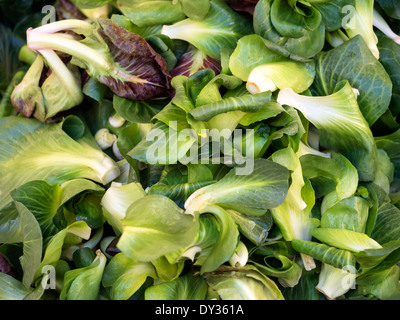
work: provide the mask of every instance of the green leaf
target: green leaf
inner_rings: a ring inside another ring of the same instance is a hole
[[[0,26],[0,84],[0,91],[5,90],[9,84],[10,80],[21,65],[21,63],[18,59],[18,55],[19,49],[24,45],[24,41],[16,37],[15,36],[10,28],[6,27],[3,23]]]
[[[253,243],[257,245],[264,243],[273,225],[273,220],[270,212],[268,211],[264,215],[258,216],[252,216],[245,214],[232,210],[227,210],[227,211],[235,221],[241,234],[245,236],[249,240]]]
[[[400,8],[399,3],[394,0],[378,0],[376,1],[379,5],[389,17],[396,19],[400,19]]]
[[[293,5],[288,1],[282,0],[273,0],[270,13],[271,15],[271,22],[278,33],[285,37],[299,38],[303,36],[304,29],[310,30],[312,31],[318,28],[322,21],[321,14],[310,5],[304,5],[300,7],[301,3],[296,1],[292,1]]]
[[[35,273],[40,263],[42,255],[42,236],[39,224],[32,213],[22,204],[18,202],[11,202],[0,211],[0,243],[22,243],[23,249],[23,254],[20,260],[23,272],[22,282],[25,287],[29,288],[33,282]]]
[[[253,22],[255,33],[272,42],[293,54],[305,58],[310,58],[316,55],[323,49],[325,37],[325,26],[322,22],[322,18],[320,12],[311,6],[303,2],[295,1],[292,7],[287,1],[279,0],[260,0],[255,7],[254,18]],[[298,5],[300,2],[302,6],[300,10]]]
[[[343,9],[348,8],[345,6],[349,6],[355,7],[355,0],[337,0],[331,1],[309,0],[308,2],[321,13],[322,19],[325,26],[327,32],[331,32],[341,28],[343,23],[343,19],[345,19],[348,13]]]
[[[374,240],[363,233],[353,231],[345,229],[329,228],[315,228],[312,232],[312,236],[324,243],[331,246],[341,249],[347,250],[353,252],[358,252],[363,251],[367,249],[377,249],[382,248],[380,244]]]
[[[87,240],[89,239],[91,232],[91,228],[83,221],[76,221],[60,231],[56,235],[52,236],[47,246],[42,260],[35,273],[35,280],[42,275],[42,270],[46,265],[51,265],[55,266],[61,257],[62,251],[67,234],[72,234],[84,239]]]
[[[187,214],[168,198],[160,195],[149,195],[136,201],[127,209],[125,217],[122,220],[123,228],[123,232],[117,245],[119,249],[129,257],[138,261],[150,261],[177,250],[190,244],[194,239],[198,226],[198,219],[191,215]]]
[[[271,95],[271,91],[255,94],[249,94],[238,97],[229,97],[219,101],[199,106],[189,112],[190,115],[194,117],[194,119],[201,121],[208,121],[212,118],[220,114],[234,111],[238,111],[254,113],[260,110],[262,106],[269,102]]]
[[[181,2],[169,0],[148,0],[144,1],[142,0],[121,0],[123,1],[118,1],[117,6],[124,16],[126,16],[136,25],[140,27],[163,24],[170,24],[181,20],[186,17],[182,9]]]
[[[84,247],[76,250],[73,254],[73,259],[74,265],[78,268],[86,267],[90,265],[92,263],[96,256],[92,249],[88,247]]]
[[[214,215],[218,222],[218,237],[210,250],[210,252],[204,259],[201,264],[200,273],[211,272],[217,269],[221,265],[229,260],[235,251],[238,243],[239,233],[235,222],[228,212],[216,205],[208,205],[200,211],[201,214],[210,213]]]
[[[151,128],[146,137],[140,142],[130,151],[126,154],[132,158],[153,165],[160,165],[175,164],[179,161],[189,162],[187,159],[187,153],[193,145],[196,147],[197,137],[193,136],[193,132],[184,132],[183,136],[180,136],[176,129],[168,126],[161,121],[157,121],[155,125]]]
[[[342,200],[350,197],[354,195],[357,189],[359,181],[359,178],[357,170],[346,157],[338,153],[332,153],[332,158],[337,165],[340,171],[335,174],[337,181],[336,189],[325,195],[322,201],[321,206],[321,214],[331,207],[336,203]]]
[[[132,203],[146,195],[141,184],[133,182],[127,184],[123,184],[115,182],[112,182],[110,187],[106,191],[103,196],[101,200],[101,204],[103,211],[103,213],[107,221],[114,229],[115,233],[122,233],[123,227],[121,220],[125,217],[126,211]]]
[[[200,210],[210,204],[215,204],[228,209],[233,209],[243,214],[256,215],[261,215],[265,213],[267,209],[276,207],[282,203],[286,197],[289,184],[289,171],[282,166],[265,159],[254,159],[254,167],[251,173],[246,175],[238,175],[236,171],[237,168],[231,169],[229,173],[216,183],[202,188],[193,193],[185,203],[185,209],[189,212],[195,212]]]
[[[105,268],[102,280],[102,285],[107,288],[111,286],[110,297],[113,300],[127,300],[141,287],[148,277],[157,278],[154,266],[149,262],[138,262],[131,259],[122,253],[117,253],[109,262]]]
[[[5,273],[0,272],[0,300],[22,300],[33,291],[33,288],[24,286],[20,281],[9,275]]]
[[[379,207],[374,227],[371,234],[372,238],[381,244],[384,244],[400,239],[400,209],[390,203],[386,203]]]
[[[240,78],[246,82],[250,73],[256,66],[283,61],[290,61],[290,60],[277,52],[274,52],[266,43],[263,38],[255,34],[244,36],[239,39],[235,48],[229,59],[229,67],[233,75],[234,75]]]
[[[321,227],[326,228],[340,228],[354,231],[364,233],[366,229],[366,226],[369,213],[369,202],[361,197],[355,196],[345,199],[341,200],[331,207],[324,211],[322,215],[321,222]]]
[[[300,93],[305,91],[310,87],[313,82],[315,74],[315,71],[313,63],[305,63],[297,61],[281,61],[279,62],[263,64],[256,67],[250,72],[246,86],[248,90],[252,93],[268,91],[269,90],[273,92],[279,89],[286,88],[292,88],[295,92]],[[292,76],[296,74],[296,77]]]
[[[106,258],[99,249],[96,253],[97,255],[92,264],[87,267],[75,269],[70,270],[65,273],[64,278],[62,289],[60,293],[60,300],[97,300],[98,298],[103,272],[108,258]]]
[[[357,290],[360,294],[365,295],[372,295],[377,298],[381,300],[398,300],[400,297],[400,286],[398,280],[400,273],[400,269],[396,264],[393,267],[378,273],[375,273],[357,281]]]
[[[318,276],[315,272],[315,270],[308,271],[304,270],[300,279],[298,285],[292,288],[284,288],[283,294],[286,300],[321,300],[321,295],[315,288],[318,282]]]
[[[279,227],[285,240],[290,241],[294,239],[311,240],[311,230],[318,225],[319,221],[310,216],[311,209],[315,203],[315,195],[310,182],[303,177],[301,165],[299,158],[289,146],[274,152],[271,157],[272,161],[286,167],[291,173],[291,183],[287,195],[282,204],[271,210],[274,221]]]
[[[283,296],[277,285],[270,279],[259,271],[254,266],[248,265],[246,267],[238,269],[226,267],[222,268],[215,272],[205,274],[205,280],[213,293],[214,291],[221,300],[284,300]]]
[[[84,179],[74,179],[60,184],[59,183],[51,184],[42,180],[30,181],[12,191],[11,195],[14,200],[23,204],[34,215],[40,226],[42,233],[43,240],[46,242],[49,237],[54,235],[58,230],[52,219],[60,212],[64,204],[79,194],[86,191],[93,191],[100,192],[104,190],[104,189],[92,181]]]
[[[267,276],[278,278],[279,283],[285,287],[293,287],[297,285],[302,274],[302,268],[298,264],[287,257],[287,256],[276,253],[271,256],[265,256],[262,263],[253,262],[254,256],[251,257],[250,262],[256,266],[258,270]],[[275,267],[273,263],[277,263],[280,267]],[[268,262],[271,261],[271,263]]]
[[[207,291],[207,286],[202,277],[195,277],[189,272],[170,282],[167,282],[154,285],[146,289],[145,296],[145,300],[175,300],[173,301],[182,300],[205,300]]]
[[[108,90],[107,86],[90,77],[86,83],[84,85],[82,89],[83,93],[96,101],[101,102],[106,94]]]
[[[381,248],[373,248],[364,250],[354,254],[359,265],[360,265],[362,272],[359,276],[360,279],[366,277],[371,274],[380,272],[388,269],[400,262],[400,241],[397,239],[384,244]]]
[[[304,154],[300,156],[300,160],[304,176],[311,182],[317,199],[335,190],[338,183],[339,178],[342,174],[342,168],[337,164],[335,160],[329,157],[324,157],[319,155],[313,154]]]
[[[237,40],[244,35],[252,33],[252,28],[247,19],[238,13],[234,11],[226,4],[219,0],[210,0],[211,7],[204,19],[200,20],[196,20],[189,18],[171,25],[164,25],[161,33],[166,35],[173,39],[179,39],[187,41],[209,56],[215,59],[220,59],[221,48],[229,48],[233,49],[236,45]]]
[[[169,72],[170,71],[176,66],[178,60],[173,50],[174,46],[173,42],[169,37],[164,35],[159,34],[157,35],[153,35],[145,39],[150,45],[153,49],[163,57],[167,64],[167,68]]]
[[[199,216],[199,227],[194,241],[188,246],[165,256],[170,263],[183,262],[189,258],[195,266],[201,266],[208,258],[219,238],[220,230],[227,230],[227,223],[224,225],[221,224],[225,221],[224,213],[221,213],[221,221],[217,219],[216,215],[209,213],[204,213]],[[214,254],[217,267],[226,261],[225,255],[230,255],[225,252],[220,256]],[[231,224],[232,228],[232,234],[237,235],[237,231],[234,225]],[[231,254],[232,252],[232,244],[228,247]],[[229,223],[232,220],[225,220]],[[230,236],[230,232],[225,235]],[[234,244],[238,241],[234,239]],[[227,239],[222,238],[224,242]]]
[[[70,208],[72,208],[74,213],[76,213],[76,221],[84,221],[93,229],[97,229],[102,227],[106,220],[102,212],[102,208],[100,204],[101,199],[104,192],[99,194],[91,193],[87,193],[72,201]]]
[[[191,194],[197,190],[205,186],[215,183],[215,179],[210,181],[201,182],[195,183],[185,183],[173,185],[168,185],[157,183],[151,186],[149,190],[148,189],[148,194],[157,194],[166,196],[171,199],[179,203],[184,203]]]
[[[148,26],[140,27],[133,23],[127,16],[120,14],[113,14],[112,13],[111,18],[113,20],[120,25],[120,26],[129,31],[137,34],[144,38],[146,38],[150,36],[160,34],[160,33],[162,26],[161,24],[150,25]]]
[[[347,266],[351,266],[355,267],[356,260],[350,251],[340,249],[321,243],[317,243],[317,242],[295,239],[291,242],[293,249],[299,252],[310,256],[322,262],[333,266],[336,268],[342,268]]]
[[[247,113],[242,117],[240,121],[240,125],[247,126],[248,126],[256,122],[269,119],[276,117],[281,114],[283,116],[287,115],[286,111],[281,105],[276,102],[272,101],[270,101],[261,107],[257,112],[253,113]]]
[[[49,124],[45,125],[36,120],[19,117],[7,117],[0,120],[0,133],[3,138],[0,144],[1,155],[0,160],[0,173],[3,178],[0,193],[0,208],[11,200],[10,192],[27,182],[35,180],[45,180],[51,183],[60,183],[77,178],[85,178],[106,184],[118,176],[120,172],[114,161],[105,154],[91,145],[86,138],[75,141],[64,132],[60,124]],[[25,174],[21,177],[20,172],[22,166],[26,169]]]
[[[333,94],[338,83],[344,80],[348,80],[349,84],[360,92],[358,99],[359,106],[362,113],[369,125],[374,124],[380,116],[384,114],[389,105],[392,94],[392,82],[387,72],[371,53],[364,41],[360,36],[356,37],[333,49],[319,54],[316,58],[316,76],[313,84],[311,90],[315,95],[322,96]]]
[[[377,148],[370,128],[361,112],[355,95],[350,85],[347,81],[339,83],[333,94],[323,97],[312,97],[300,95],[295,93],[290,89],[286,89],[280,90],[277,100],[278,103],[289,105],[299,110],[307,120],[314,124],[317,129],[319,129],[321,146],[343,155],[351,161],[358,171],[360,181],[371,181],[375,178],[375,174],[377,169]]]
[[[200,0],[193,2],[195,1],[189,0],[181,0],[182,9],[186,16],[194,20],[201,20],[205,18],[211,6],[210,4],[210,0]]]
[[[72,0],[72,3],[80,9],[91,9],[101,7],[108,4],[112,0]]]
[[[184,267],[184,261],[172,262],[168,261],[167,255],[159,257],[151,262],[154,266],[156,271],[158,280],[163,281],[172,281],[178,278],[182,272],[182,271]]]

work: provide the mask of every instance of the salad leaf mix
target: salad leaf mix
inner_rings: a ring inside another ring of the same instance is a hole
[[[39,0],[0,0],[0,300],[336,300],[400,300],[400,4],[394,1],[326,0],[57,0],[51,6]]]

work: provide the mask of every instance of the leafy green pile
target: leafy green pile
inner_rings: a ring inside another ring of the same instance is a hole
[[[0,0],[0,138],[0,299],[121,300],[203,300],[214,299],[245,300],[400,299],[400,37],[400,4],[394,1],[333,0],[248,0],[240,1],[206,0],[58,0],[48,11],[40,9],[46,4],[37,0]]]

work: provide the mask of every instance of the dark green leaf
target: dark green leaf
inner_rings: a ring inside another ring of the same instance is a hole
[[[361,36],[356,36],[347,42],[329,51],[320,53],[316,58],[316,75],[314,83],[311,87],[311,91],[319,96],[325,96],[333,93],[337,84],[343,80],[348,80],[351,86],[359,91],[358,103],[361,111],[370,126],[388,109],[392,93],[392,83],[388,74],[380,63],[375,58],[365,43]]]

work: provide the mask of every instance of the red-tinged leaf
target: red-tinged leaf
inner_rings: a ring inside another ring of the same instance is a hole
[[[237,0],[235,1],[229,1],[228,3],[231,7],[233,9],[236,11],[241,12],[246,12],[252,15],[254,14],[254,11],[255,7],[259,0]]]
[[[188,52],[182,55],[178,62],[177,66],[171,71],[171,76],[174,77],[180,75],[189,76],[201,70],[206,69],[212,69],[217,76],[221,71],[221,65],[220,61],[204,54],[204,53],[192,46],[191,46]]]
[[[0,254],[0,272],[3,273],[7,274],[11,276],[14,276],[14,274],[12,270],[10,265],[6,259]]]
[[[99,80],[110,88],[113,92],[119,96],[133,100],[145,100],[158,97],[166,97],[170,96],[171,90],[170,80],[171,76],[168,71],[166,61],[157,53],[152,48],[142,37],[123,28],[113,21],[109,19],[97,19],[100,27],[98,32],[108,46],[111,55],[118,70],[117,76],[112,75],[99,77]]]
[[[88,18],[70,1],[68,0],[60,0],[55,3],[55,5],[56,13],[59,20],[72,19],[77,19],[84,20]]]

